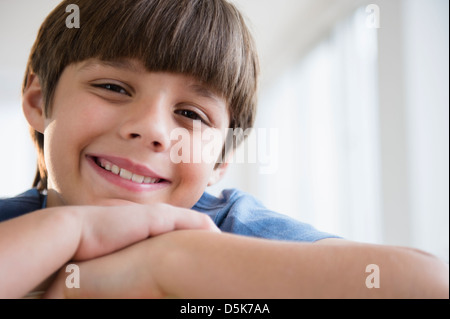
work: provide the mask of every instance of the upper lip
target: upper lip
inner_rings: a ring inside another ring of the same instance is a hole
[[[103,159],[119,167],[131,172],[131,173],[147,177],[155,178],[163,180],[167,180],[167,179],[151,170],[151,169],[144,165],[139,164],[129,159],[110,155],[104,155],[90,154],[86,156],[94,158],[95,160],[99,159]]]

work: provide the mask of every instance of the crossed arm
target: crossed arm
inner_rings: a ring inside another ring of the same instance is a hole
[[[202,229],[214,232],[220,232],[208,216],[192,211],[163,204],[155,204],[151,206],[135,205],[126,206],[107,207],[81,206],[69,206],[50,208],[37,211],[0,223],[0,298],[20,298],[50,277],[66,263],[72,260],[79,261],[97,258],[114,252],[145,239],[178,229]]]
[[[234,235],[214,233],[196,230],[187,230],[168,233],[139,243],[116,253],[101,258],[80,263],[80,289],[67,289],[63,282],[68,274],[62,271],[48,293],[47,297],[94,298],[152,298],[169,297],[192,298],[258,299],[273,298],[448,298],[448,267],[429,255],[409,249],[324,240],[321,244],[288,243],[249,238]],[[380,288],[369,289],[366,285],[366,265],[376,263],[380,269]]]
[[[27,221],[17,219],[15,225],[11,220],[0,225],[0,257],[2,261],[1,279],[0,296],[5,297],[21,297],[26,293],[69,261],[78,265],[80,270],[80,288],[67,288],[65,284],[67,273],[61,268],[44,296],[51,298],[154,298],[169,297],[192,298],[449,298],[449,271],[447,265],[434,257],[416,250],[406,248],[355,243],[337,239],[322,240],[314,244],[273,241],[220,233],[203,215],[167,206],[153,207],[159,214],[145,213],[143,207],[133,206],[132,211],[115,208],[90,208],[90,215],[77,212],[62,215],[56,211],[41,211],[36,213],[49,213],[47,219],[30,213]],[[366,285],[366,267],[370,264],[377,264],[380,270],[380,288],[369,289]],[[29,230],[25,237],[15,235],[14,228],[24,227],[28,223]],[[4,232],[9,230],[10,237],[24,237],[18,242],[12,239],[8,241]],[[47,233],[47,241],[37,239]],[[4,250],[8,243],[15,248]],[[165,212],[165,218],[159,218]]]

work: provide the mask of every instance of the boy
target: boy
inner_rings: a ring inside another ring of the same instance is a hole
[[[38,170],[33,189],[21,196],[0,202],[0,238],[1,278],[0,297],[21,297],[32,291],[44,290],[47,298],[157,298],[173,296],[184,298],[220,298],[413,297],[448,298],[448,267],[433,257],[410,249],[353,243],[349,242],[267,210],[250,196],[235,190],[227,190],[220,199],[204,193],[206,187],[218,181],[225,172],[231,144],[234,148],[240,141],[229,135],[229,128],[248,128],[252,126],[255,112],[258,64],[253,42],[239,12],[225,0],[81,0],[62,2],[47,18],[32,49],[23,87],[23,111],[32,129],[39,155]],[[80,289],[66,287],[66,263],[75,263],[80,269]],[[381,272],[381,286],[371,290],[366,281],[366,266],[376,264]],[[81,28],[67,28],[65,8],[74,4],[80,9]],[[196,160],[198,150],[210,149],[208,159]],[[211,146],[204,136],[214,136]]]

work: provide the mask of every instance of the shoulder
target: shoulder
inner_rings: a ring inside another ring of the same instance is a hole
[[[221,208],[233,205],[238,201],[241,203],[252,199],[254,197],[240,190],[236,189],[224,189],[218,197],[205,192],[193,208],[208,210],[216,208]]]
[[[40,209],[45,207],[45,195],[41,194],[38,190],[33,188],[12,198],[4,198],[0,199],[0,222]]]
[[[243,219],[247,216],[249,216],[260,210],[266,210],[263,204],[253,196],[247,193],[237,189],[226,189],[221,192],[221,194],[217,197],[205,192],[203,195],[193,208],[193,209],[207,214],[218,224],[222,224],[226,218],[236,218]]]
[[[208,214],[222,231],[238,234],[271,239],[314,242],[325,238],[338,237],[327,233],[316,230],[313,226],[299,221],[290,217],[266,208],[261,201],[250,194],[236,189],[228,189],[223,191],[219,197],[205,193],[193,209]]]

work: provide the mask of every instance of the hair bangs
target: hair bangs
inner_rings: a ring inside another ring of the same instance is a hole
[[[212,0],[182,0],[170,1],[166,0],[146,1],[138,0],[130,3],[119,1],[86,1],[80,0],[71,2],[78,3],[82,20],[80,29],[63,29],[64,35],[50,42],[58,48],[51,50],[60,57],[51,61],[60,61],[60,71],[69,64],[92,58],[108,61],[129,58],[140,60],[148,71],[181,73],[190,75],[224,96],[229,101],[233,98],[236,89],[240,88],[239,81],[242,77],[245,40],[239,27],[239,13],[226,7],[227,2]]]

